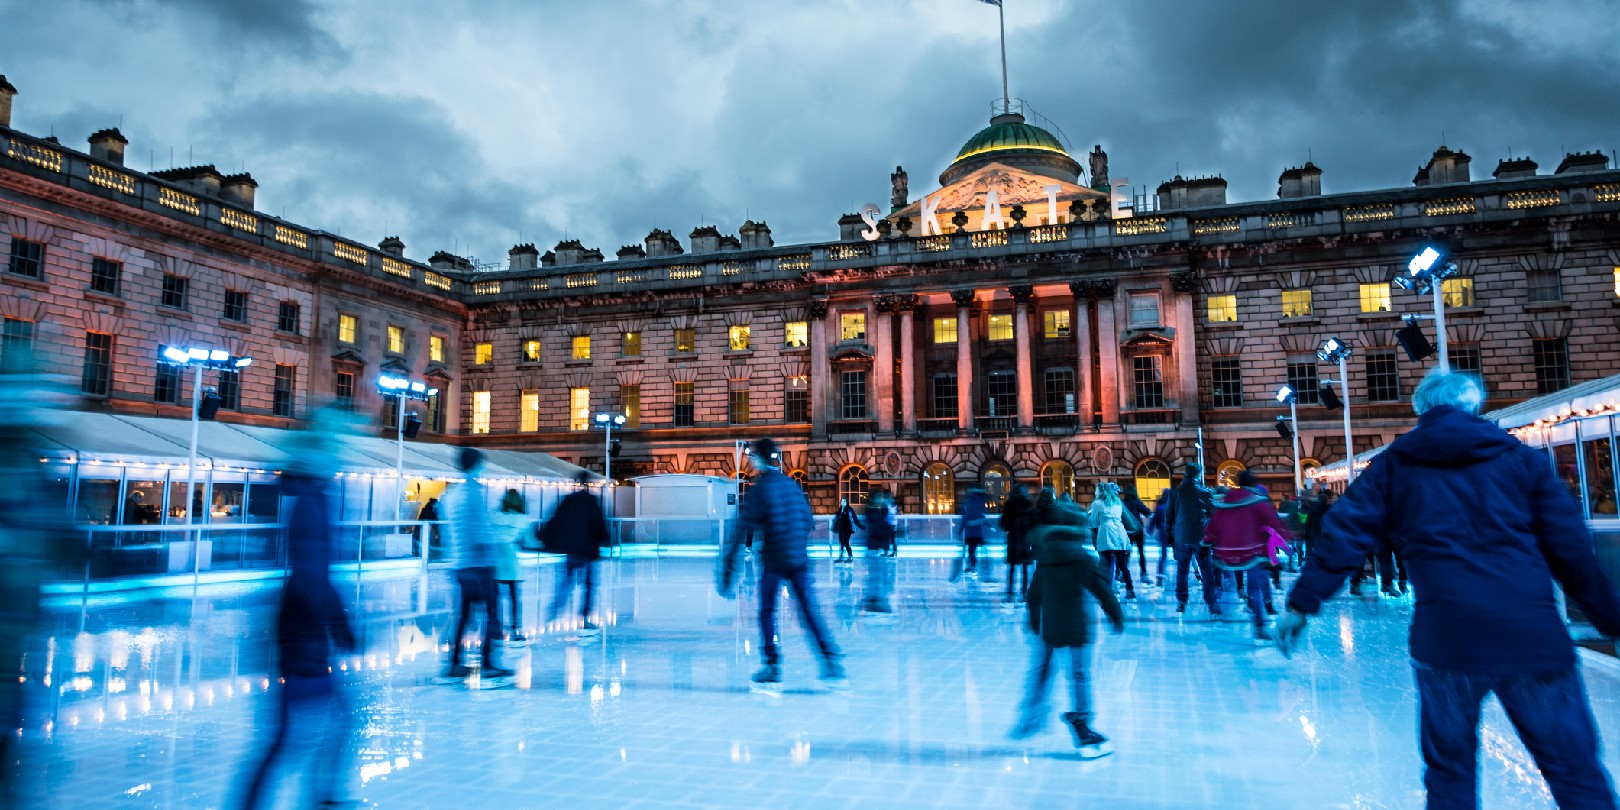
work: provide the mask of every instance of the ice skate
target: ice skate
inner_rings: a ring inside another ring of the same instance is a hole
[[[781,673],[779,665],[773,664],[766,664],[752,676],[750,689],[754,692],[771,695],[780,695],[782,690]]]
[[[1089,727],[1087,719],[1073,712],[1063,714],[1063,721],[1068,724],[1082,759],[1096,759],[1113,753],[1113,747],[1107,738]]]
[[[455,664],[449,666],[439,675],[432,679],[433,683],[439,685],[449,685],[463,683],[471,676],[471,669],[463,665]]]

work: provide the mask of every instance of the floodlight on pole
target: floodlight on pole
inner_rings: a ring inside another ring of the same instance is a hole
[[[1341,402],[1347,467],[1347,487],[1355,478],[1354,460],[1355,456],[1351,426],[1351,411],[1349,407],[1347,360],[1353,353],[1352,349],[1337,337],[1329,337],[1321,345],[1317,353],[1321,361],[1331,363],[1337,362],[1339,369],[1339,380],[1324,381],[1324,383],[1337,382],[1345,393]],[[1331,388],[1325,384],[1321,388],[1325,400],[1331,408]]]
[[[592,417],[595,425],[604,429],[604,478],[606,482],[604,486],[611,484],[611,460],[613,455],[612,448],[612,431],[614,427],[621,427],[626,423],[627,419],[623,413],[599,412]]]
[[[194,371],[191,417],[191,433],[188,463],[186,504],[184,508],[189,522],[197,526],[192,541],[194,588],[200,583],[201,526],[192,506],[201,500],[197,487],[196,473],[200,423],[204,419],[203,390],[203,370],[210,368],[235,372],[250,364],[252,358],[244,356],[232,356],[228,350],[205,347],[185,347],[167,346],[161,350],[159,359],[172,365],[192,367]],[[207,417],[211,419],[217,409],[218,393],[214,392],[210,400]]]
[[[1278,415],[1277,420],[1277,428],[1280,435],[1291,440],[1294,460],[1295,498],[1302,489],[1300,446],[1297,419],[1297,395],[1291,385],[1285,384],[1277,390],[1276,399],[1280,402],[1286,402],[1289,406],[1289,416],[1285,417]]]
[[[1432,295],[1433,317],[1436,323],[1436,344],[1438,348],[1438,363],[1441,368],[1449,368],[1448,342],[1445,321],[1444,282],[1459,270],[1445,249],[1432,245],[1426,245],[1409,260],[1406,273],[1397,276],[1394,280],[1397,285],[1421,295]],[[1421,333],[1411,321],[1415,318],[1409,318],[1407,327],[1401,331],[1409,336],[1415,331],[1421,338]],[[1407,348],[1409,356],[1413,349]],[[1402,341],[1403,349],[1407,342]]]
[[[424,382],[414,381],[396,374],[383,373],[377,378],[377,389],[384,398],[394,397],[396,410],[396,478],[399,489],[396,505],[396,521],[401,520],[406,494],[406,481],[403,466],[403,446],[406,438],[414,438],[420,427],[420,421],[412,414],[412,425],[408,427],[405,402],[409,400],[426,402],[439,393],[437,388],[430,387]]]

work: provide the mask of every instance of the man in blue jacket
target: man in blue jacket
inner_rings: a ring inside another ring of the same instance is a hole
[[[754,442],[749,453],[758,472],[740,506],[738,518],[721,554],[718,586],[721,594],[730,597],[736,580],[743,543],[757,532],[761,539],[759,555],[762,567],[759,591],[759,622],[762,638],[761,649],[764,667],[751,678],[757,689],[772,691],[780,688],[781,676],[776,614],[779,592],[785,582],[791,589],[800,611],[802,622],[812,637],[821,661],[821,679],[834,689],[842,689],[846,682],[841,654],[816,606],[807,550],[808,537],[815,525],[808,502],[796,481],[781,472],[781,453],[773,439],[763,438]]]
[[[1488,693],[1495,693],[1561,808],[1616,808],[1615,794],[1598,756],[1598,740],[1572,640],[1559,613],[1554,579],[1606,636],[1620,635],[1620,599],[1595,558],[1593,539],[1576,504],[1554,474],[1545,455],[1477,416],[1484,400],[1484,387],[1474,375],[1435,369],[1412,395],[1420,423],[1378,456],[1325,517],[1323,531],[1289,597],[1287,616],[1278,623],[1278,647],[1285,655],[1296,644],[1310,616],[1354,574],[1381,538],[1389,538],[1408,562],[1415,603],[1409,644],[1420,701],[1420,733],[1429,808],[1477,808],[1478,727],[1481,703]]]

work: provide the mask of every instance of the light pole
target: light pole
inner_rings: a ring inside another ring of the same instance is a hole
[[[1290,385],[1285,384],[1277,391],[1276,398],[1279,402],[1288,402],[1290,413],[1285,426],[1284,417],[1278,416],[1278,426],[1279,432],[1285,432],[1292,441],[1294,468],[1295,498],[1299,497],[1303,488],[1302,483],[1300,449],[1297,418],[1297,396]]]
[[[386,397],[394,397],[396,402],[396,474],[400,489],[396,506],[396,521],[403,519],[402,512],[406,496],[403,463],[403,444],[406,437],[406,429],[405,402],[409,400],[425,402],[439,393],[438,389],[429,387],[423,382],[410,380],[402,376],[383,374],[378,378],[377,385],[380,394]]]
[[[205,368],[239,371],[253,363],[250,356],[232,356],[227,350],[198,347],[183,347],[170,346],[163,348],[159,359],[176,366],[195,368],[191,413],[191,433],[189,449],[187,493],[184,508],[189,520],[194,526],[192,550],[195,586],[200,578],[201,527],[193,506],[199,496],[196,490],[196,471],[201,415],[202,374]]]
[[[1458,269],[1442,249],[1432,246],[1426,246],[1410,260],[1405,274],[1396,276],[1394,283],[1419,295],[1432,294],[1433,312],[1430,317],[1436,322],[1436,342],[1439,366],[1449,370],[1448,340],[1445,322],[1444,281],[1454,275]],[[1408,316],[1411,321],[1422,316]]]
[[[605,488],[611,484],[611,476],[610,469],[612,452],[611,451],[611,430],[616,426],[622,427],[626,421],[624,413],[597,412],[594,416],[595,424],[605,429],[604,444],[604,468]]]
[[[1352,437],[1348,385],[1347,358],[1354,352],[1337,337],[1331,337],[1323,342],[1317,353],[1320,360],[1324,362],[1337,362],[1339,369],[1339,379],[1323,381],[1321,391],[1324,401],[1330,408],[1334,406],[1332,401],[1338,400],[1343,413],[1343,429],[1347,456],[1346,460],[1347,470],[1346,487],[1353,481],[1356,474],[1354,463],[1355,454]],[[1343,399],[1335,395],[1328,384],[1338,382],[1343,393]]]

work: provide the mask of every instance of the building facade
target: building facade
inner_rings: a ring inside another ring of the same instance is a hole
[[[336,397],[347,374],[355,409],[376,413],[375,373],[392,368],[432,380],[443,392],[433,425],[472,445],[540,449],[598,470],[609,452],[592,418],[603,411],[625,414],[614,477],[667,472],[737,475],[738,441],[774,436],[820,511],[885,486],[908,512],[953,512],[965,490],[1047,482],[1085,499],[1098,479],[1133,480],[1149,498],[1188,462],[1202,457],[1212,481],[1251,468],[1276,493],[1293,492],[1293,445],[1276,423],[1288,410],[1273,397],[1284,382],[1299,392],[1300,457],[1306,470],[1345,457],[1340,415],[1315,399],[1339,368],[1317,363],[1316,348],[1330,336],[1352,346],[1347,378],[1331,385],[1350,407],[1357,451],[1386,443],[1411,425],[1409,394],[1432,360],[1411,361],[1395,339],[1404,314],[1428,314],[1432,303],[1391,283],[1424,244],[1446,247],[1459,269],[1442,289],[1452,364],[1481,373],[1498,405],[1620,371],[1610,350],[1620,334],[1620,175],[1601,154],[1570,154],[1549,174],[1527,159],[1502,161],[1490,179],[1473,180],[1467,154],[1440,147],[1407,188],[1322,195],[1321,170],[1310,163],[1281,172],[1278,200],[1228,204],[1221,178],[1174,178],[1133,208],[1110,187],[1106,154],[1095,148],[1083,169],[1056,138],[1008,108],[965,144],[931,191],[915,197],[903,170],[893,175],[891,200],[840,219],[837,240],[777,247],[766,223],[745,222],[733,236],[703,225],[682,240],[659,229],[607,260],[601,251],[569,240],[542,254],[533,244],[512,247],[506,270],[482,272],[443,252],[426,265],[406,260],[396,239],[373,248],[254,213],[204,169],[149,177],[121,168],[105,154],[76,152],[11,131],[0,174],[0,240],[44,245],[44,280],[11,270],[0,285],[8,322],[27,321],[52,338],[52,365],[80,374],[98,334],[117,336],[107,407],[163,411],[156,345],[180,339],[241,340],[247,351],[302,370],[297,397]],[[242,382],[241,419],[278,420],[275,379],[257,365]],[[132,287],[120,302],[89,294],[98,255],[120,249]],[[181,317],[163,300],[168,276],[189,274],[206,303]],[[247,329],[210,311],[244,288],[251,295]],[[300,335],[270,327],[283,300],[300,304]]]

